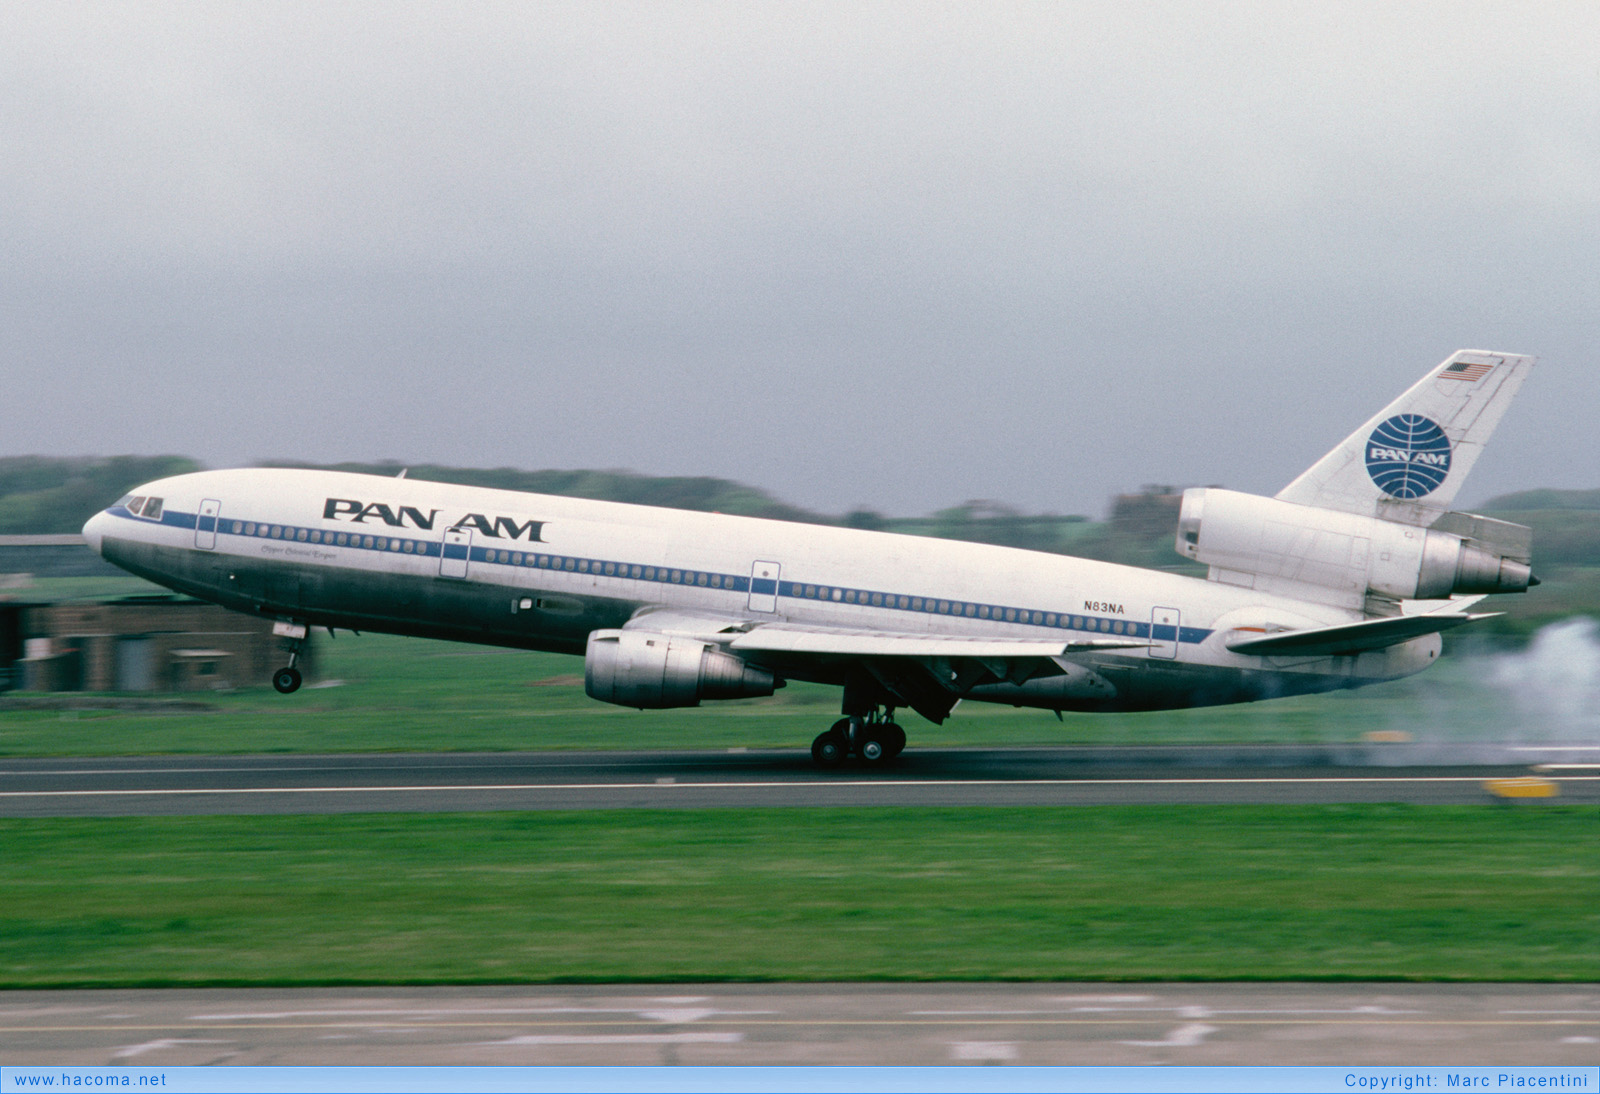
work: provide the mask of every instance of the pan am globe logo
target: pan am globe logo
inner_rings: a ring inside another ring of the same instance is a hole
[[[1366,464],[1370,477],[1379,488],[1392,497],[1409,500],[1425,496],[1439,487],[1448,475],[1451,463],[1451,445],[1441,426],[1423,415],[1402,414],[1390,418],[1379,425],[1370,436],[1366,448]]]

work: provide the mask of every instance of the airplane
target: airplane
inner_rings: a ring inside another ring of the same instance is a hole
[[[906,707],[937,724],[963,699],[1073,712],[1181,709],[1356,687],[1418,673],[1439,657],[1442,631],[1493,615],[1470,610],[1488,595],[1532,587],[1530,528],[1448,509],[1535,358],[1465,349],[1452,355],[1271,498],[1211,487],[1184,491],[1175,534],[1176,553],[1208,567],[1204,577],[989,545],[885,533],[331,471],[263,468],[192,472],[147,483],[88,520],[82,532],[93,550],[125,570],[179,592],[273,620],[289,658],[272,683],[287,694],[303,682],[296,662],[310,627],[379,632],[583,655],[588,696],[639,710],[695,706],[704,701],[768,696],[791,679],[841,687],[841,718],[815,738],[811,756],[821,766],[888,763],[907,745],[894,713]]]

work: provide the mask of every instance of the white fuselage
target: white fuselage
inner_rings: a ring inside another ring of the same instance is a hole
[[[1440,650],[1437,634],[1360,655],[1272,658],[1231,653],[1224,638],[1239,628],[1292,629],[1359,621],[1361,612],[1188,576],[989,545],[336,472],[274,468],[192,473],[146,484],[137,497],[160,499],[160,513],[132,513],[130,498],[93,518],[84,532],[104,557],[153,581],[236,609],[316,625],[582,653],[588,635],[655,611],[706,615],[745,627],[776,622],[867,633],[1055,639],[1083,646],[1067,659],[1108,679],[1115,693],[1080,694],[1003,684],[974,688],[969,697],[1065,709],[1151,709],[1236,701],[1351,686],[1407,675],[1429,665]],[[783,677],[841,683],[842,660],[767,655],[756,656]],[[1130,648],[1091,649],[1087,642],[1120,640]]]

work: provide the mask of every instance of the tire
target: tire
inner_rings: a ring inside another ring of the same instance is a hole
[[[274,675],[272,681],[274,687],[279,693],[288,694],[298,690],[302,683],[302,675],[297,668],[291,666],[278,670]]]
[[[848,745],[845,737],[835,729],[830,730],[818,735],[813,742],[811,752],[814,763],[823,768],[836,768],[843,763],[848,754]]]
[[[864,729],[857,741],[857,751],[862,761],[870,765],[879,765],[892,759],[891,742],[885,739],[882,726],[871,726]]]
[[[895,723],[890,722],[881,727],[887,749],[886,759],[893,759],[901,754],[906,746],[908,737],[902,727]]]

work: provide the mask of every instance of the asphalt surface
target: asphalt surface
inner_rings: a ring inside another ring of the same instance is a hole
[[[1496,780],[1538,778],[1546,800],[1600,804],[1600,748],[1477,748],[1469,755],[1408,746],[1143,748],[910,749],[891,766],[818,771],[803,751],[278,755],[20,759],[0,760],[0,816],[76,816],[410,812],[623,808],[1054,805],[1197,803],[1480,803],[1494,800]]]
[[[140,1068],[205,1064],[306,1065],[434,1064],[438,1065],[1073,1064],[1595,1065],[1600,1059],[1600,985],[1192,984],[1055,985],[675,985],[512,988],[254,989],[0,992],[0,1058],[8,1065],[121,1065]]]

